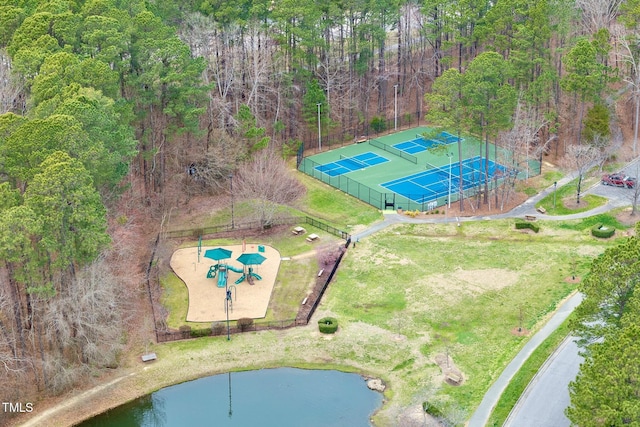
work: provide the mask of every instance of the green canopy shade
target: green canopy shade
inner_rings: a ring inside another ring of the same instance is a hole
[[[262,263],[262,262],[266,260],[266,257],[258,253],[244,253],[237,258],[237,261],[245,265],[258,265]]]
[[[233,251],[222,248],[215,248],[213,249],[209,249],[205,251],[204,256],[204,257],[212,259],[217,261],[225,259],[231,258],[232,252]]]

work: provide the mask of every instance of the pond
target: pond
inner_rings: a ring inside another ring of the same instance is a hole
[[[261,426],[266,427],[273,426],[284,427],[288,426],[323,427],[331,426],[370,427],[370,416],[382,405],[382,394],[369,389],[361,375],[329,370],[306,370],[290,368],[276,368],[216,375],[168,387],[102,414],[81,424],[82,427],[175,426]]]

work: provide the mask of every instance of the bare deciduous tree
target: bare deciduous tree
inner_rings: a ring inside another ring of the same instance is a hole
[[[238,177],[234,182],[234,192],[238,197],[247,201],[252,207],[257,220],[265,227],[270,225],[281,207],[292,203],[304,194],[305,188],[293,177],[284,160],[279,156],[275,150],[269,147],[255,154],[254,158],[239,169]]]
[[[632,209],[630,215],[633,216],[637,215],[638,205],[640,198],[640,187],[636,180],[636,185],[632,188],[628,190],[627,197],[631,203]],[[640,164],[636,162],[630,171],[627,171],[636,178],[640,177]]]
[[[44,319],[46,326],[46,338],[56,346],[61,350],[47,352],[44,362],[44,369],[49,379],[49,390],[55,393],[62,391],[74,383],[92,367],[117,367],[117,356],[122,347],[122,336],[124,329],[123,309],[124,299],[119,289],[117,278],[111,274],[109,266],[102,257],[81,270],[63,292],[46,304]]]
[[[599,164],[603,155],[601,150],[599,148],[589,145],[573,145],[568,148],[568,161],[578,175],[576,199],[578,205],[580,202],[581,189],[582,181],[590,169]]]
[[[603,28],[607,28],[608,29],[618,14],[622,0],[576,0],[576,6],[582,13],[583,26],[587,34],[592,34]]]
[[[498,139],[498,146],[506,148],[499,157],[499,162],[509,168],[508,173],[504,174],[499,191],[500,207],[501,211],[515,191],[515,181],[524,173],[526,179],[530,174],[529,166],[531,161],[540,158],[542,154],[555,136],[545,141],[540,141],[543,129],[549,125],[549,120],[543,117],[540,110],[527,105],[519,98],[513,120],[513,127],[507,131],[501,132]]]
[[[26,106],[24,100],[23,86],[16,77],[12,76],[11,65],[11,60],[4,50],[0,50],[0,114],[12,111],[23,113]]]

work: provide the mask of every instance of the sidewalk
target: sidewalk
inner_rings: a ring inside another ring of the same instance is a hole
[[[482,401],[468,422],[468,427],[483,427],[488,420],[494,407],[497,403],[504,390],[514,376],[536,348],[561,324],[562,324],[575,308],[579,305],[582,300],[582,294],[575,293],[560,306],[551,318],[525,345],[509,364],[498,378],[492,385],[486,393]]]
[[[384,217],[383,221],[374,224],[368,228],[352,235],[352,239],[355,243],[360,239],[373,234],[393,224],[404,223],[436,223],[476,221],[490,219],[498,219],[522,217],[526,215],[535,215],[546,220],[566,220],[584,218],[606,212],[616,207],[617,205],[610,203],[597,207],[591,210],[575,214],[559,216],[553,216],[537,212],[535,206],[538,202],[548,195],[553,193],[554,190],[563,186],[575,179],[575,174],[570,174],[557,181],[557,186],[551,186],[525,201],[508,212],[486,216],[454,217],[442,218],[418,219],[399,214],[394,211],[387,211],[383,212]],[[581,193],[586,195],[590,188]]]

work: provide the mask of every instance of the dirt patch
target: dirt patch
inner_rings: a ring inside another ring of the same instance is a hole
[[[528,199],[528,196],[524,193],[519,192],[514,194],[505,205],[496,207],[493,198],[489,204],[484,204],[481,200],[479,204],[477,199],[467,200],[464,201],[464,211],[460,212],[460,202],[451,203],[451,207],[441,206],[434,210],[425,212],[405,211],[399,212],[409,217],[417,219],[438,219],[448,217],[453,218],[457,217],[488,216],[507,212],[520,205]]]
[[[577,276],[567,276],[569,277],[565,278],[565,282],[570,283],[579,283],[581,280],[581,278]]]
[[[444,301],[453,302],[453,299],[458,300],[461,296],[478,295],[490,291],[502,289],[516,284],[520,276],[519,272],[502,269],[493,268],[489,269],[459,270],[446,274],[438,274],[430,277],[428,285],[433,289],[433,293]]]
[[[617,214],[616,217],[617,221],[627,226],[634,226],[640,219],[640,212],[636,212],[633,216],[631,208]],[[635,230],[627,230],[626,235],[635,235]]]
[[[215,265],[219,262],[199,256],[198,258],[197,247],[183,248],[174,252],[170,264],[173,270],[186,284],[189,294],[189,306],[186,320],[192,322],[206,322],[226,320],[227,316],[225,309],[225,296],[227,287],[232,293],[232,302],[228,320],[236,320],[242,318],[262,318],[266,316],[269,301],[275,282],[280,263],[280,255],[277,250],[269,246],[254,244],[224,246],[223,248],[233,251],[231,257],[219,263],[231,267],[223,277],[218,270],[215,277],[207,278],[210,267]],[[262,264],[251,266],[253,274],[257,277],[249,276],[249,269],[235,259],[244,253],[260,253],[266,258]],[[213,249],[213,247],[202,247],[202,255],[208,249]],[[263,251],[259,252],[258,245]],[[245,279],[236,284],[241,278]]]
[[[562,199],[562,203],[564,207],[571,210],[584,209],[591,209],[592,207],[589,202],[585,199],[581,198],[579,204],[575,196],[570,196],[572,197],[567,197]]]
[[[464,376],[462,372],[458,369],[453,360],[449,355],[445,354],[437,354],[434,359],[436,364],[440,367],[442,374],[442,380],[448,384],[454,386],[458,386],[464,384]]]
[[[520,327],[515,327],[511,330],[511,334],[515,336],[528,336],[530,331],[524,328]]]

